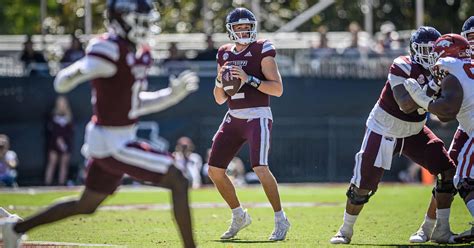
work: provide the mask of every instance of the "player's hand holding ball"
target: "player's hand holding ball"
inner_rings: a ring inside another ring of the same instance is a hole
[[[232,96],[236,94],[239,90],[242,84],[242,82],[241,77],[239,77],[234,68],[238,68],[243,71],[240,67],[235,66],[223,65],[221,69],[222,87],[224,91],[225,91],[227,95]]]

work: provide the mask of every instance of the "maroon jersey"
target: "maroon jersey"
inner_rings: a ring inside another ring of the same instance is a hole
[[[267,80],[262,72],[261,62],[263,58],[269,56],[274,57],[276,56],[276,52],[275,48],[271,42],[265,39],[261,39],[250,44],[247,48],[240,52],[235,52],[235,44],[226,44],[220,47],[217,54],[217,61],[220,66],[223,66],[227,61],[229,65],[234,65],[239,66],[248,74],[256,77],[262,80]],[[270,96],[248,85],[244,84],[236,94],[228,99],[227,104],[230,109],[238,109],[258,107],[265,107],[270,106]]]
[[[135,52],[133,46],[128,42],[117,36],[107,34],[102,37],[91,41],[86,51],[87,56],[96,56],[113,63],[117,68],[116,74],[108,78],[98,78],[92,80],[92,89],[93,119],[98,125],[111,126],[124,126],[133,124],[137,121],[128,117],[129,112],[138,100],[138,93],[146,87],[146,69],[151,63],[151,57],[148,49],[142,50]]]
[[[389,76],[384,88],[381,93],[379,100],[379,106],[385,111],[391,115],[399,119],[410,122],[418,122],[423,121],[426,117],[426,113],[420,114],[417,111],[407,114],[402,111],[399,106],[395,100],[392,89],[396,85],[401,84],[406,79],[411,78],[416,79],[418,83],[422,84],[428,83],[428,79],[430,76],[430,72],[417,63],[412,62],[409,56],[400,56],[394,60],[389,70]]]

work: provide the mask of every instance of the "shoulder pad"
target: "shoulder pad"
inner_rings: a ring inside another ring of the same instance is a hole
[[[110,60],[114,62],[118,61],[118,60],[120,56],[120,52],[119,47],[117,43],[107,39],[101,38],[93,38],[89,43],[86,49],[86,54],[89,55],[96,55],[102,57],[108,58]]]

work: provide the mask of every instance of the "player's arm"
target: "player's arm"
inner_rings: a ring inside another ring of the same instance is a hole
[[[131,109],[129,113],[129,118],[135,118],[152,113],[159,112],[172,106],[178,103],[183,100],[186,96],[198,89],[199,77],[193,72],[189,71],[181,72],[177,78],[173,77],[170,78],[169,87],[153,92],[149,92],[143,91],[138,94],[139,102],[138,106]]]
[[[275,58],[271,56],[265,56],[261,62],[262,72],[267,80],[263,80],[251,75],[248,75],[241,67],[237,66],[232,66],[232,74],[237,77],[243,82],[253,87],[266,94],[278,97],[282,96],[283,90],[283,86],[282,81]]]
[[[463,96],[463,89],[460,82],[455,76],[451,75],[447,75],[441,82],[441,94],[436,100],[432,101],[428,104],[428,111],[436,115],[441,121],[446,122],[456,119],[456,116],[460,109],[462,104]]]
[[[113,61],[118,61],[119,55],[118,45],[112,42],[98,39],[92,39],[86,50],[86,56],[69,66],[60,71],[56,76],[54,83],[55,90],[59,93],[65,93],[75,88],[78,84],[97,78],[105,78],[113,76],[117,72],[117,68]]]
[[[461,85],[458,79],[452,75],[448,75],[442,80],[441,85],[441,93],[439,97],[435,100],[428,96],[426,94],[421,88],[417,82],[413,79],[407,79],[404,84],[407,90],[417,104],[424,109],[436,115],[441,121],[446,122],[455,119],[457,114],[459,111],[462,104],[463,94],[463,90]]]
[[[396,101],[402,111],[407,114],[411,113],[417,110],[419,107],[413,99],[405,88],[403,84],[398,84],[392,88],[393,93],[395,101]]]
[[[222,68],[218,63],[217,71],[217,75],[215,85],[213,92],[215,100],[217,104],[221,105],[226,102],[228,97],[224,90],[223,91],[222,78]]]

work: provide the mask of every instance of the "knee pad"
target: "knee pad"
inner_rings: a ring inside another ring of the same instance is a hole
[[[474,179],[466,178],[462,178],[464,179],[461,179],[457,186],[457,189],[462,199],[466,198],[466,197],[470,192],[474,191]]]
[[[355,190],[356,186],[355,185],[351,185],[348,190],[347,189],[346,195],[350,201],[352,205],[362,205],[368,202],[371,196],[375,194],[375,191],[371,191],[366,195],[362,195],[358,194]]]
[[[436,193],[450,193],[454,196],[457,192],[458,191],[454,185],[452,179],[447,180],[443,180],[439,178],[438,178],[436,182],[436,184],[435,189]]]

